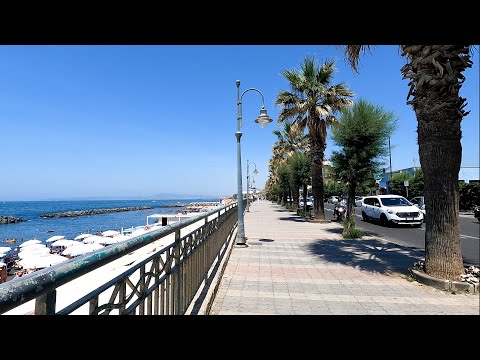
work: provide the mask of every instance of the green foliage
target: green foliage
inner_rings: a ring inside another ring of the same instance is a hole
[[[418,196],[423,196],[424,194],[424,179],[423,172],[421,168],[417,168],[419,169],[415,169],[414,176],[410,181],[409,184],[409,199]]]
[[[471,210],[476,206],[480,205],[480,183],[469,182],[469,183],[459,183],[460,205],[460,210]]]
[[[335,173],[337,178],[354,185],[368,183],[368,181],[383,162],[382,161],[388,153],[388,139],[395,129],[396,121],[392,112],[385,111],[382,107],[374,105],[364,100],[359,100],[352,108],[344,110],[337,126],[333,128],[332,134],[332,138],[336,146],[341,147],[340,151],[334,151],[331,159]]]
[[[290,178],[290,170],[287,164],[281,164],[277,169],[278,187],[281,192],[285,192],[289,190],[289,186],[290,186],[289,182]]]
[[[310,160],[307,154],[299,152],[296,152],[286,160],[289,167],[290,173],[290,182],[293,187],[297,188],[304,184],[308,184],[310,180]]]
[[[347,188],[345,184],[343,183],[331,182],[333,183],[329,183],[325,184],[324,189],[324,195],[329,197],[332,196],[337,196],[348,193],[347,192]]]
[[[369,176],[365,181],[358,184],[356,190],[356,194],[361,195],[359,196],[368,195],[372,193],[373,193],[377,190],[378,186],[373,176]]]
[[[298,215],[304,218],[310,218],[310,211],[304,211],[304,210],[300,208],[300,209],[296,210],[298,211]]]
[[[357,239],[363,237],[365,234],[365,232],[361,230],[354,227],[351,227],[348,231],[344,231],[341,236],[345,239]]]
[[[408,198],[410,199],[416,196],[420,196],[424,195],[424,182],[423,171],[419,168],[415,169],[414,176],[407,172],[399,173],[394,174],[390,182],[390,187],[393,194],[399,195],[407,197],[406,190],[404,183],[405,179],[409,181],[408,194]]]
[[[413,178],[413,177],[410,173],[406,172],[401,172],[403,173],[399,173],[393,174],[392,178],[389,183],[391,190],[392,194],[400,195],[406,197],[406,189],[404,185],[404,181],[407,180],[410,182]],[[411,198],[410,189],[409,190],[409,196],[407,197]]]

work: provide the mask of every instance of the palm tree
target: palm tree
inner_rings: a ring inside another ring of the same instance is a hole
[[[467,103],[458,93],[465,79],[462,72],[473,64],[470,58],[471,45],[400,45],[402,56],[407,59],[407,64],[400,68],[404,79],[409,79],[410,89],[407,96],[407,104],[411,104],[416,114],[420,162],[424,177],[424,192],[427,215],[425,237],[425,272],[434,277],[445,279],[454,279],[464,272],[459,227],[459,193],[458,174],[460,169],[462,153],[461,140],[461,120],[469,113],[464,110]],[[347,45],[345,49],[345,54],[355,71],[359,71],[357,67],[361,53],[371,49],[365,45]]]
[[[306,151],[308,148],[307,136],[289,123],[285,123],[282,131],[274,130],[273,132],[278,138],[272,149],[273,155],[269,162],[269,172],[270,176],[269,179],[273,179],[267,185],[273,184],[278,182],[277,171],[279,166],[284,164],[291,155],[297,151]]]
[[[278,120],[279,125],[288,120],[296,127],[302,130],[308,128],[308,136],[312,176],[312,186],[314,201],[314,220],[321,221],[325,220],[323,199],[324,195],[322,166],[326,147],[327,126],[333,125],[336,121],[335,114],[354,103],[348,98],[355,96],[343,82],[330,86],[335,68],[335,61],[329,59],[320,65],[313,57],[307,57],[303,62],[299,71],[293,70],[283,70],[282,75],[289,83],[292,92],[281,90],[276,99],[276,104],[282,108]]]

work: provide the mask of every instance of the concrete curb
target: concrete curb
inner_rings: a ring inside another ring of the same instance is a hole
[[[416,281],[422,284],[434,287],[441,290],[462,292],[470,294],[479,294],[479,284],[472,284],[465,282],[461,282],[435,278],[428,275],[420,271],[413,269],[409,269],[412,275]]]

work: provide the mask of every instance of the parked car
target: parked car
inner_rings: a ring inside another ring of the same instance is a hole
[[[355,199],[355,205],[356,207],[360,207],[362,206],[363,198],[365,197],[360,196],[356,196]]]
[[[474,217],[478,219],[479,223],[480,221],[480,206],[476,206],[474,209]]]
[[[424,222],[426,217],[425,205],[424,196],[419,196],[412,198],[410,201],[411,203],[419,208],[422,213],[424,217]]]
[[[379,220],[384,226],[388,226],[391,224],[407,224],[412,225],[415,227],[421,227],[423,220],[423,214],[418,207],[415,206],[404,197],[397,195],[377,195],[375,196],[368,196],[363,199],[362,210],[362,217],[364,221],[375,220]]]
[[[307,197],[306,208],[307,212],[308,211],[313,207],[313,198],[311,197]],[[300,208],[303,208],[304,204],[304,202],[303,198],[304,197],[300,198],[299,205]]]
[[[338,201],[339,203],[339,197],[337,196],[330,196],[327,201],[327,203],[336,204]]]

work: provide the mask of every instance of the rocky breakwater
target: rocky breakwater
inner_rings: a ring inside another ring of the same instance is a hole
[[[140,206],[136,207],[126,207],[118,208],[96,209],[85,210],[71,211],[67,211],[52,213],[41,214],[40,216],[43,218],[55,218],[70,217],[74,217],[88,215],[95,215],[107,213],[118,212],[132,211],[145,210],[152,209],[152,206]]]
[[[7,224],[23,222],[28,221],[17,217],[9,216],[0,216],[0,224]]]

